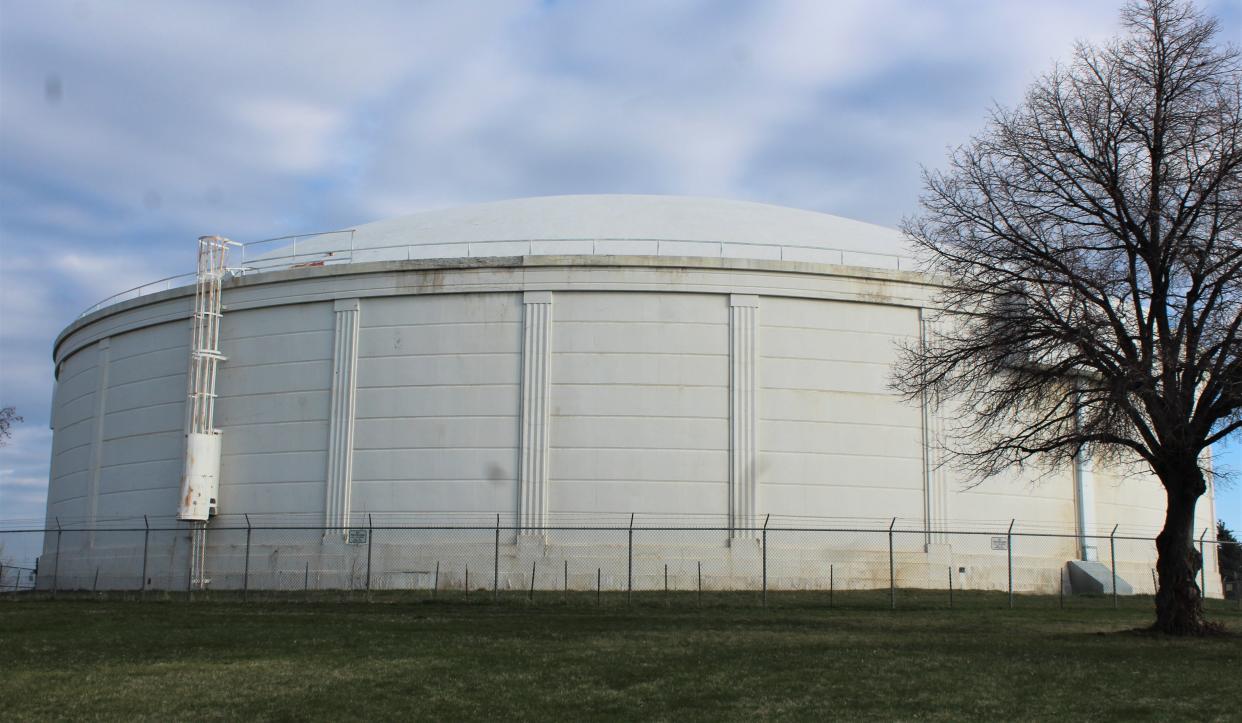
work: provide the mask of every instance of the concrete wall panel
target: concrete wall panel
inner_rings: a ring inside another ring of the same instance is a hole
[[[110,397],[107,406],[110,413],[146,409],[166,404],[180,404],[184,406],[184,400],[187,391],[185,371],[164,374],[162,370],[151,369],[153,375],[145,379],[109,386]],[[184,363],[188,364],[188,351],[186,351]],[[119,362],[118,366],[126,366],[125,362]]]
[[[361,489],[373,481],[397,482],[406,481],[449,481],[453,480],[498,482],[512,487],[516,462],[516,451],[510,447],[481,448],[476,447],[467,449],[417,448],[374,450],[356,450],[354,462],[354,486]],[[425,502],[415,498],[414,491],[407,503],[412,506],[389,511],[419,511],[417,504]]]
[[[175,513],[175,500],[183,465],[186,382],[190,330],[188,322],[169,322],[140,328],[110,337],[108,380],[101,453],[99,457],[97,517],[101,520],[129,518],[136,514],[165,517]],[[134,489],[152,493],[144,497],[133,494]]]
[[[728,470],[728,298],[720,295],[582,292],[554,295],[550,402],[552,410],[549,497],[551,510],[580,511],[588,498],[626,504],[614,511],[693,514],[708,509],[717,514],[726,509]],[[642,494],[607,490],[618,483],[644,490]]]
[[[477,449],[482,442],[511,440],[514,433],[514,422],[511,416],[484,417],[471,415],[450,417],[403,417],[360,420],[355,429],[355,450],[382,450],[408,448],[427,449]],[[504,449],[509,445],[501,444]]]
[[[517,500],[516,476],[521,362],[522,305],[519,294],[402,295],[366,301],[361,307],[353,469],[353,509],[397,512],[466,511],[512,512]]]
[[[440,386],[364,387],[361,380],[357,394],[357,408],[365,411],[369,419],[388,419],[455,416],[460,417],[514,417],[519,400],[519,391],[516,383],[507,381],[492,383],[444,385]],[[358,424],[362,426],[364,418],[360,416]],[[443,410],[452,410],[451,416]]]
[[[219,509],[221,513],[313,513],[323,510],[329,391],[331,380],[332,328],[333,316],[331,303],[286,305],[267,309],[226,311],[221,328],[220,346],[227,359],[220,367],[217,390],[216,425],[223,431]],[[254,434],[271,442],[261,450],[255,450]]]
[[[825,301],[764,298],[760,308],[759,363],[760,403],[760,511],[780,515],[801,515],[812,509],[830,516],[888,517],[895,516],[924,518],[924,477],[921,413],[903,402],[887,388],[895,344],[918,335],[919,325],[916,309],[874,306]]]
[[[599,385],[586,389],[581,385],[554,386],[551,391],[552,414],[566,418],[615,417],[665,418],[686,420],[705,419],[727,420],[729,412],[727,395],[722,394],[718,385],[658,387],[644,387],[613,385]]]

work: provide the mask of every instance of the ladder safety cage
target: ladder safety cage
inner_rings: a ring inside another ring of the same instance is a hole
[[[226,360],[219,347],[222,312],[222,282],[228,271],[226,263],[229,247],[241,245],[220,236],[203,236],[198,239],[198,260],[189,358],[185,458],[177,514],[178,519],[190,522],[191,538],[188,585],[201,589],[209,583],[205,576],[206,525],[217,509],[221,452],[221,431],[215,427],[216,382],[219,363]]]

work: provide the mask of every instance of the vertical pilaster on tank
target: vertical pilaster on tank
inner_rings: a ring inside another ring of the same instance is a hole
[[[945,435],[945,409],[933,395],[924,394],[920,400],[922,434],[924,483],[925,551],[930,552],[937,550],[947,559],[949,539],[945,531],[950,519],[950,483],[943,444]],[[920,344],[925,346],[933,341],[942,323],[925,309],[919,307]]]
[[[1096,525],[1093,467],[1090,457],[1081,449],[1074,457],[1073,475],[1075,488],[1076,519],[1079,542],[1080,559],[1087,561],[1098,561],[1098,552],[1095,538],[1089,537],[1093,532]],[[1076,428],[1082,426],[1082,408],[1076,408],[1074,414]]]
[[[109,381],[111,337],[105,337],[98,342],[96,363],[97,377],[94,400],[95,404],[93,433],[90,457],[90,474],[87,493],[87,523],[90,530],[88,534],[88,547],[94,548],[96,540],[95,530],[98,520],[98,508],[104,439],[104,427],[107,408],[107,392]]]
[[[548,291],[528,291],[523,294],[524,309],[520,433],[520,461],[518,478],[518,525],[525,529],[518,534],[528,533],[530,528],[546,527],[548,520],[548,493],[549,417],[548,406],[550,390],[549,377],[551,351],[553,294]]]
[[[730,441],[729,503],[728,507],[730,536],[734,539],[758,539],[760,533],[755,529],[758,513],[758,446],[757,391],[759,296],[734,294],[729,296],[730,312],[729,336],[730,340],[730,417],[729,421]]]
[[[337,299],[334,305],[335,322],[326,481],[325,526],[332,529],[327,534],[345,535],[351,512],[352,482],[359,329],[360,299]]]

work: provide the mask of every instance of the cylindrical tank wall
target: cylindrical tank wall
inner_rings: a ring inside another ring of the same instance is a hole
[[[650,267],[636,259],[629,264],[545,270],[473,269],[317,275],[312,271],[226,289],[216,419],[223,432],[219,512],[330,525],[332,485],[341,485],[354,515],[501,514],[507,525],[519,521],[523,505],[542,504],[541,519],[637,512],[666,519],[727,519],[742,509],[752,518],[819,518],[872,524],[892,516],[925,524],[930,545],[942,529],[990,527],[1016,517],[1029,529],[1074,531],[1074,485],[1068,468],[1036,484],[1018,475],[965,488],[924,443],[943,420],[926,420],[921,408],[901,402],[886,386],[899,341],[917,339],[923,291],[913,282],[773,270]],[[187,299],[173,295],[100,316],[72,330],[59,347],[48,521],[75,527],[170,518],[176,510],[183,455],[189,324]],[[1156,531],[1164,499],[1150,477],[1126,477],[1096,470],[1098,523]],[[329,472],[340,398],[352,412],[348,475]],[[104,536],[77,533],[60,540],[63,559],[106,557]],[[540,424],[535,402],[546,406],[546,439],[530,442],[524,432]],[[356,350],[342,362],[342,327],[356,324]],[[528,374],[532,354],[546,355],[546,377]],[[169,538],[158,553],[171,560],[183,554]],[[753,401],[735,393],[746,378],[753,378]],[[524,484],[545,484],[540,497],[523,497]],[[352,368],[348,389],[341,389],[342,364]],[[753,494],[753,508],[737,502],[742,494]],[[1212,523],[1204,504],[1201,523]]]

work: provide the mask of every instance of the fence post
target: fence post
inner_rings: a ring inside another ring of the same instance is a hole
[[[627,606],[631,603],[632,599],[633,567],[633,531],[634,513],[632,513],[628,531],[627,558]]]
[[[496,522],[494,544],[494,582],[493,587],[494,597],[494,601],[498,601],[498,571],[499,549],[500,521],[500,514],[498,513],[496,517]]]
[[[366,580],[366,590],[368,594],[368,600],[371,589],[372,569],[372,551],[374,531],[373,527],[372,514],[368,513],[367,557]]]
[[[697,603],[701,608],[702,588],[701,560],[697,562]]]
[[[1112,596],[1115,610],[1118,606],[1117,579],[1115,552],[1115,533],[1120,524],[1116,524],[1110,533],[1110,562],[1112,585]]]
[[[951,564],[948,568],[948,573],[949,607],[951,610],[953,607],[953,594],[954,590],[953,583],[953,569]]]
[[[563,585],[564,583],[563,593],[567,596],[568,588],[568,563],[567,559],[562,560],[564,564]]]
[[[309,561],[305,562],[304,575],[304,595],[308,595],[309,589]]]
[[[762,554],[762,604],[765,609],[767,606],[767,530],[770,517],[770,513],[765,516],[762,534],[761,550]]]
[[[888,546],[889,558],[890,580],[890,609],[895,609],[895,567],[893,537],[894,533],[893,530],[897,518],[893,517],[888,532]]]
[[[144,598],[147,588],[147,573],[148,565],[149,535],[150,529],[148,516],[144,513],[144,538],[141,583],[141,591]]]
[[[1205,528],[1199,539],[1200,564],[1200,584],[1201,598],[1206,600],[1206,580],[1205,573],[1207,565],[1205,553],[1205,545],[1204,540],[1209,528]]]
[[[193,601],[193,578],[195,551],[194,536],[195,538],[195,530],[191,522],[187,556],[187,570],[186,583],[187,601]]]
[[[1016,519],[1011,518],[1011,523],[1007,532],[1006,544],[1007,558],[1008,580],[1008,602],[1009,608],[1013,609],[1014,603],[1013,570],[1012,541],[1012,530]]]
[[[437,595],[438,589],[438,582],[440,566],[440,563],[437,559],[435,570],[433,582],[432,599],[435,600]]]
[[[834,564],[830,564],[830,576],[829,601],[828,603],[830,608],[833,607],[833,601],[835,584],[834,577]]]
[[[533,602],[533,595],[535,586],[536,564],[536,560],[532,560],[532,565],[531,580],[530,589],[528,597],[528,602]]]
[[[601,596],[601,586],[602,568],[597,568],[597,587],[596,604],[598,608],[600,606]]]
[[[57,515],[55,519],[57,526],[57,536],[54,561],[55,564],[53,574],[52,596],[55,600],[58,590],[59,566],[61,539],[63,530]]]
[[[247,601],[248,597],[251,538],[252,529],[248,514],[244,515],[247,526],[245,549],[244,571],[243,584],[243,602]]]

